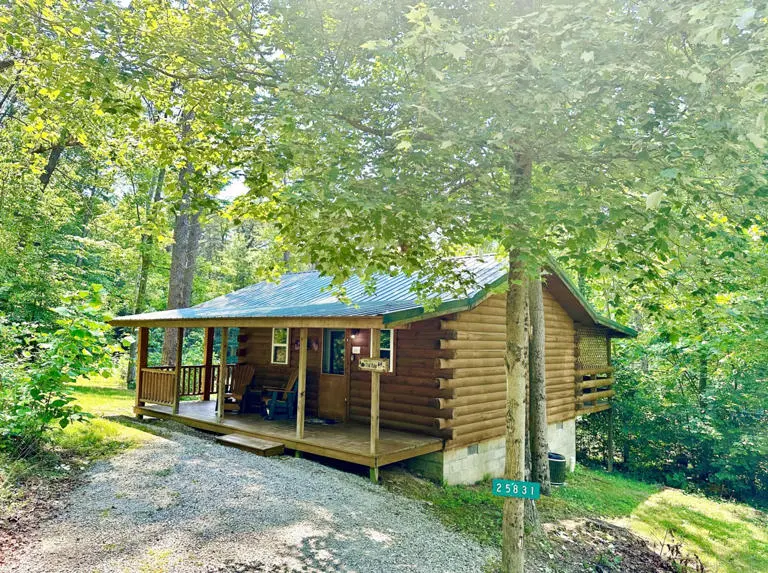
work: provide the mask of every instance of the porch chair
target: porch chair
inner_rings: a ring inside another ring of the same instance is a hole
[[[243,396],[247,388],[253,380],[257,366],[250,364],[239,364],[233,370],[231,389],[229,393],[225,393],[223,411],[240,411],[243,400]]]
[[[263,395],[265,418],[269,420],[286,419],[290,419],[296,417],[297,403],[297,392],[295,388],[298,378],[298,368],[292,371],[286,384],[283,388],[272,388],[266,387],[262,389]]]

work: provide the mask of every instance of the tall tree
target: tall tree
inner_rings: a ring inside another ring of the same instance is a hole
[[[548,456],[547,416],[546,407],[547,402],[546,385],[545,346],[545,322],[542,283],[540,277],[532,277],[529,283],[528,289],[531,326],[530,344],[529,405],[529,435],[531,455],[532,480],[541,484],[541,492],[548,496],[551,490]]]
[[[603,0],[588,3],[554,2],[523,14],[494,2],[389,4],[385,10],[377,4],[329,1],[278,5],[290,45],[285,46],[286,83],[281,92],[282,109],[291,109],[292,137],[275,143],[274,153],[289,158],[285,186],[257,186],[240,208],[277,223],[281,239],[293,253],[335,278],[335,285],[354,273],[369,279],[397,268],[420,274],[423,296],[437,283],[458,291],[476,279],[458,271],[448,257],[465,245],[496,243],[509,264],[507,332],[508,428],[507,476],[522,479],[528,342],[522,330],[528,278],[536,275],[549,254],[585,259],[595,250],[598,234],[610,234],[622,252],[665,253],[681,229],[699,232],[694,216],[717,203],[728,180],[738,178],[739,162],[765,145],[762,122],[755,130],[756,99],[744,96],[759,85],[757,69],[766,52],[750,48],[750,39],[765,37],[764,17],[747,0],[724,3],[643,2],[630,9],[625,3]],[[504,571],[522,571],[522,501],[505,502]],[[647,260],[646,273],[655,275],[654,260]],[[755,184],[743,187],[744,196],[754,192]]]
[[[145,310],[146,300],[146,294],[149,276],[153,263],[152,256],[155,239],[151,229],[150,221],[153,215],[153,207],[161,201],[165,178],[165,169],[158,169],[153,171],[148,183],[148,190],[142,194],[134,181],[137,199],[136,214],[137,219],[136,224],[140,231],[140,240],[138,248],[138,266],[135,287],[135,291],[130,312],[134,315]],[[135,339],[131,344],[129,351],[129,361],[126,376],[126,382],[131,383],[136,380],[135,371],[135,365],[137,350],[137,343]],[[139,206],[143,198],[143,214]]]
[[[188,178],[193,173],[193,167],[187,163],[178,173],[178,182],[182,192],[181,202],[175,218],[173,235],[167,309],[185,308],[190,306],[192,299],[192,288],[195,272],[201,234],[201,212],[193,206],[193,195]],[[163,349],[163,364],[175,365],[176,349],[178,342],[178,329],[172,328],[165,330]]]

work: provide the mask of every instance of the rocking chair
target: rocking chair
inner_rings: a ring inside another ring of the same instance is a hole
[[[256,367],[251,364],[240,364],[235,367],[233,371],[231,388],[230,392],[225,394],[223,408],[224,411],[240,411],[246,389],[251,383],[255,375]]]
[[[264,396],[263,395],[265,417],[267,420],[290,419],[296,417],[297,403],[297,394],[295,387],[298,377],[298,369],[292,371],[287,383],[283,388],[270,388],[266,387],[262,389]]]

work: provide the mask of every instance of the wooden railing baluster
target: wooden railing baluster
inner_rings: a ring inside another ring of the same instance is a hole
[[[144,376],[140,400],[148,403],[165,404],[172,404],[173,398],[174,368],[169,366],[159,366],[157,367],[149,367],[142,369]],[[204,391],[205,369],[203,365],[187,365],[181,367],[181,379],[179,393],[179,397],[190,396],[202,396]],[[234,374],[237,364],[229,364],[227,368],[224,384],[227,391],[231,390],[231,382],[234,378]],[[219,369],[213,368],[212,373],[211,392],[215,394],[219,381]]]

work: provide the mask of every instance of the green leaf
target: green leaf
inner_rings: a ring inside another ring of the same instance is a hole
[[[766,146],[766,139],[762,135],[755,133],[748,133],[746,136],[749,141],[757,148],[760,150],[764,150]]]
[[[464,59],[469,48],[464,44],[460,42],[456,42],[458,43],[451,44],[446,47],[446,50],[454,59],[459,60]]]
[[[754,7],[750,7],[743,10],[738,17],[734,19],[734,24],[740,28],[745,28],[753,21],[756,14],[756,10]]]
[[[699,71],[694,70],[688,73],[688,79],[697,84],[702,84],[706,82],[707,76],[703,73]]]
[[[368,50],[374,50],[390,46],[390,42],[387,40],[370,40],[360,45],[360,48]]]
[[[646,208],[649,210],[656,210],[660,204],[664,196],[664,191],[656,191],[649,194],[646,199]]]

